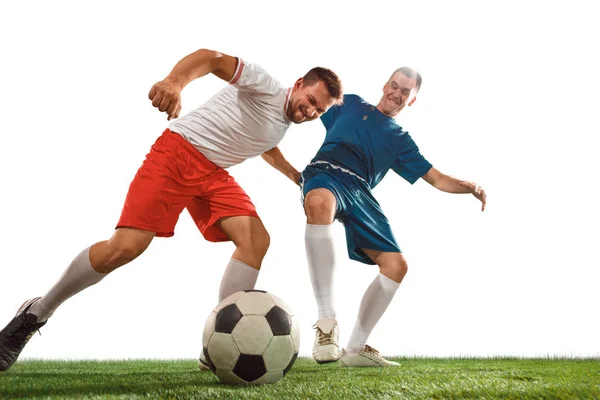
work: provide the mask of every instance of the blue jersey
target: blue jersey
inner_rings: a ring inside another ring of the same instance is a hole
[[[412,184],[427,172],[432,166],[421,154],[416,144],[407,132],[392,118],[382,113],[374,106],[366,102],[360,97],[356,95],[344,95],[344,101],[342,105],[332,107],[320,118],[327,131],[323,144],[311,162],[320,161],[325,161],[347,169],[364,179],[369,185],[373,189],[383,178],[390,169]]]

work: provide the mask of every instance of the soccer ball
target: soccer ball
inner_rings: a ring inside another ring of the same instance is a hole
[[[274,383],[280,380],[290,370],[298,355],[300,340],[299,327],[293,312],[289,306],[278,297],[268,292],[257,290],[249,290],[235,293],[220,302],[207,319],[203,333],[203,353],[210,368],[223,383],[240,385]]]

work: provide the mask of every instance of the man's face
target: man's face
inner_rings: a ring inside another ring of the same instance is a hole
[[[287,113],[288,119],[295,123],[300,123],[313,120],[319,117],[329,109],[334,104],[335,100],[329,93],[325,85],[321,80],[309,86],[305,85],[301,77],[295,84],[290,98]]]
[[[391,117],[395,117],[406,105],[411,106],[416,99],[417,90],[416,89],[417,83],[416,79],[409,78],[401,72],[397,72],[392,77],[383,87],[383,95],[379,103],[378,108],[385,114]]]

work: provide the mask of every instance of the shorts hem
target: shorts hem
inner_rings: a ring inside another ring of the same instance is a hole
[[[138,229],[146,231],[155,233],[155,237],[170,237],[174,236],[174,232],[173,231],[167,232],[162,232],[156,229],[151,227],[148,225],[141,224],[125,223],[119,223],[119,224],[115,226],[115,230],[121,228],[129,228]]]
[[[220,229],[215,226],[218,221],[224,218],[245,216],[254,217],[260,220],[261,219],[257,212],[248,210],[248,211],[237,212],[230,214],[227,213],[223,215],[219,215],[218,219],[206,226],[205,230],[201,230],[201,234],[202,234],[205,240],[215,243],[220,242],[226,242],[232,240],[224,234]],[[223,233],[223,236],[219,236],[207,237],[205,234],[206,231],[211,229],[211,228],[219,231]]]
[[[354,246],[353,251],[349,254],[349,258],[356,261],[360,262],[364,264],[373,265],[377,264],[372,260],[366,254],[363,256],[357,253],[361,250],[359,249],[365,248],[376,251],[382,252],[399,253],[403,253],[399,248],[393,249],[379,249],[367,246]]]

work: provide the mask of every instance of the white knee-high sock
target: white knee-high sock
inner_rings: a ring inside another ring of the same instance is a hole
[[[220,287],[219,296],[219,302],[220,302],[232,294],[244,290],[250,290],[254,288],[260,271],[240,261],[233,259],[231,259],[228,264],[223,276]]]
[[[318,308],[319,319],[328,317],[335,318],[336,314],[334,304],[333,279],[335,268],[334,246],[332,228],[332,224],[326,225],[322,225],[306,224],[305,241],[307,258],[310,276],[314,293]]]
[[[64,301],[85,289],[99,282],[108,274],[95,271],[91,265],[89,258],[89,246],[76,256],[60,278],[50,290],[38,301],[33,304],[28,312],[38,316],[38,322],[46,321]]]
[[[397,282],[379,273],[367,289],[361,302],[357,320],[346,350],[351,353],[355,352],[359,352],[364,348],[369,336],[377,323],[391,302],[400,284]]]

